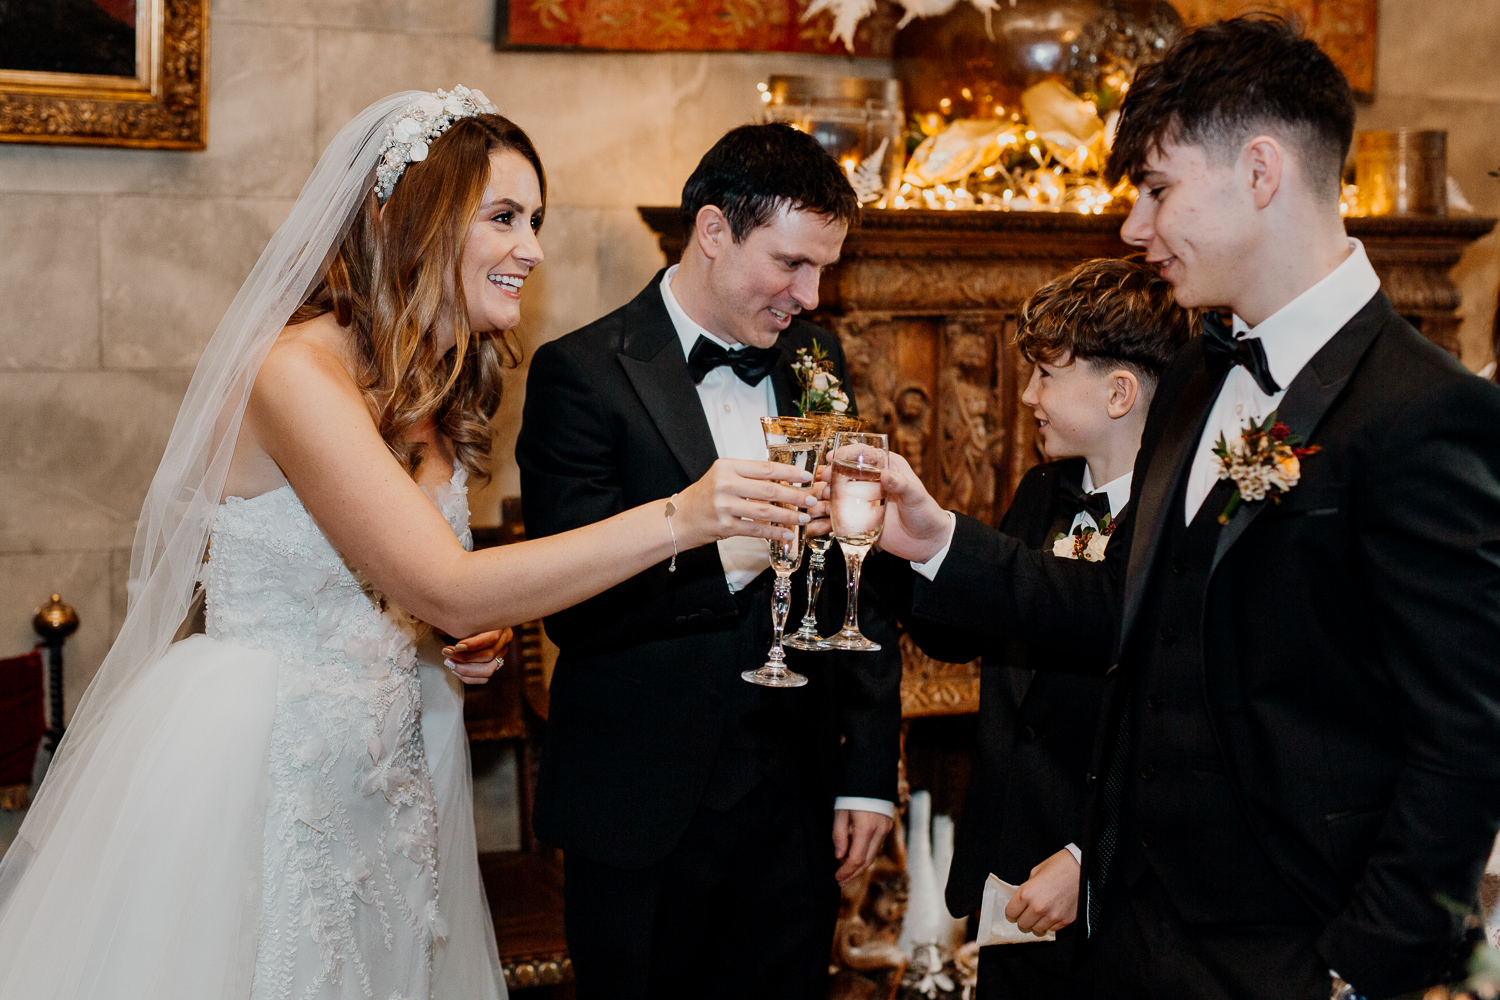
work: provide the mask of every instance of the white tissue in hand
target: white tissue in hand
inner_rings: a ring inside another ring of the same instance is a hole
[[[979,924],[977,942],[981,947],[996,944],[1023,943],[1055,940],[1055,932],[1050,931],[1041,936],[1021,931],[1017,924],[1006,918],[1005,909],[1018,888],[990,873],[985,886]]]

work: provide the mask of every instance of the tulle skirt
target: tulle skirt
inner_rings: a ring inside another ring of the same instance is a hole
[[[251,993],[259,931],[268,747],[276,706],[278,662],[274,655],[195,635],[175,644],[122,695],[65,801],[39,800],[46,822],[28,822],[0,866],[0,1000],[245,1000]],[[472,791],[460,685],[443,667],[422,663],[423,739],[439,812],[439,905],[451,931],[434,956],[432,996],[438,1000],[505,997],[491,920],[479,875],[472,814]]]

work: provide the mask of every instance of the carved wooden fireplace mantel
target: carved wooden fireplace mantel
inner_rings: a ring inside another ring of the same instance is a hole
[[[858,410],[912,463],[939,502],[993,524],[1004,511],[1022,474],[1038,461],[1029,411],[1018,400],[1031,371],[1012,345],[1016,308],[1035,289],[1084,259],[1128,253],[1118,234],[1124,216],[1018,212],[869,210],[845,241],[842,259],[822,276],[820,309],[810,319],[839,334],[847,356]],[[1347,220],[1349,234],[1361,240],[1397,310],[1439,345],[1456,352],[1460,294],[1448,274],[1466,247],[1496,226],[1494,218],[1361,217]],[[972,665],[941,664],[907,647],[902,706],[907,717],[977,711],[979,671]],[[685,238],[676,206],[639,208],[670,261],[679,260]]]

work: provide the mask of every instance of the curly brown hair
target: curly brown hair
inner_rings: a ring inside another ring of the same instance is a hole
[[[1030,362],[1088,361],[1096,367],[1125,366],[1154,383],[1179,347],[1191,337],[1197,326],[1197,314],[1176,304],[1170,284],[1138,254],[1124,259],[1104,258],[1087,261],[1033,293],[1020,308],[1015,344]]]
[[[491,421],[501,399],[501,369],[520,364],[521,350],[511,331],[476,336],[470,328],[462,278],[462,249],[489,180],[491,153],[509,149],[525,157],[536,170],[544,206],[547,179],[535,147],[524,131],[501,115],[483,114],[458,121],[432,143],[427,159],[410,164],[382,207],[372,188],[322,279],[288,321],[294,325],[331,312],[341,326],[351,329],[357,367],[355,376],[370,405],[383,440],[409,473],[414,474],[422,460],[424,445],[407,440],[414,427],[430,418],[438,431],[452,442],[457,458],[472,476],[488,481],[492,436]],[[441,356],[435,347],[434,328],[447,321],[452,323],[456,344]]]

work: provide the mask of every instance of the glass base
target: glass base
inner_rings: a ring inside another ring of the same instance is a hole
[[[742,679],[750,683],[768,687],[789,688],[801,687],[808,683],[808,678],[785,668],[768,664],[756,670],[749,670],[742,672]]]
[[[883,648],[880,644],[872,641],[863,636],[858,630],[850,629],[845,629],[823,640],[824,648],[851,651],[878,651]]]
[[[830,648],[825,640],[813,633],[805,633],[799,632],[785,638],[782,643],[783,647],[797,649],[803,651],[825,651]]]

